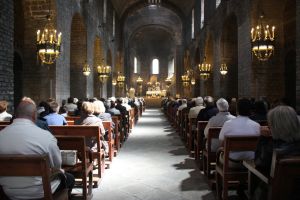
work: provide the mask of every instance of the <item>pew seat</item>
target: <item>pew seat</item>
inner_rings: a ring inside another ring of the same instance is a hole
[[[17,154],[19,155],[0,155],[0,176],[38,176],[42,177],[43,186],[44,194],[44,199],[49,200],[68,200],[68,190],[66,189],[52,195],[50,182],[51,180],[51,170],[49,164],[49,159],[47,154],[43,155],[23,155]],[[0,192],[0,200],[9,200],[1,189]]]

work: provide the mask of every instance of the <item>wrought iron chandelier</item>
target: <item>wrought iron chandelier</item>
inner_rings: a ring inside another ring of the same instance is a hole
[[[185,74],[181,76],[181,77],[183,84],[184,87],[188,87],[190,82],[190,79],[187,73],[185,73]]]
[[[61,32],[58,33],[53,24],[50,13],[50,0],[49,2],[49,12],[47,16],[46,15],[47,22],[42,32],[39,29],[37,32],[37,36],[36,40],[37,46],[37,53],[39,57],[43,64],[53,64],[60,54],[61,52],[61,42],[62,36]]]
[[[118,72],[117,81],[118,88],[119,86],[120,88],[124,87],[125,81],[125,76],[123,76],[121,72]]]
[[[202,80],[206,80],[210,77],[211,69],[211,64],[207,63],[206,62],[206,57],[204,57],[203,63],[198,65],[198,66],[200,73],[200,77]]]
[[[222,63],[220,69],[220,71],[221,75],[225,76],[228,72],[228,69],[226,63]]]
[[[258,21],[258,25],[254,28],[251,29],[251,37],[252,51],[255,56],[261,61],[267,61],[274,53],[275,32],[275,26],[272,26],[271,30],[269,24],[265,25],[263,20],[264,18],[264,14],[262,13]]]
[[[140,76],[139,76],[137,80],[136,81],[138,86],[142,86],[143,80]]]
[[[103,83],[107,81],[107,79],[108,79],[111,72],[111,67],[107,65],[104,65],[103,62],[104,64],[104,60],[102,60],[102,64],[103,65],[99,65],[97,68],[98,76],[99,80]]]
[[[85,63],[83,69],[82,68],[84,76],[89,76],[91,71],[91,69],[88,63]]]
[[[172,83],[172,79],[169,77],[168,76],[165,80],[167,88],[169,88],[170,87]]]

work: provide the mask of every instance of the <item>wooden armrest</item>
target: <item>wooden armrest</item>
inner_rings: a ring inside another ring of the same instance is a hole
[[[216,164],[219,164],[219,159],[221,155],[224,151],[224,147],[219,147],[217,151],[216,152]]]
[[[254,160],[245,160],[244,159],[243,164],[251,173],[255,175],[261,180],[267,184],[269,183],[269,178],[265,176],[265,175],[255,168],[255,165]]]

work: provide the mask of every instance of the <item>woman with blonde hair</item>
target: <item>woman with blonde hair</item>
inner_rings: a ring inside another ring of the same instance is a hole
[[[12,115],[8,113],[7,114],[7,110],[8,102],[4,100],[3,100],[1,101],[0,102],[0,121],[10,121],[12,117]]]

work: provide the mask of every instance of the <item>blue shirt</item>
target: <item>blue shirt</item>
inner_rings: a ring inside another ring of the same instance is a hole
[[[67,123],[66,119],[61,115],[56,113],[51,113],[49,114],[43,118],[46,119],[47,124],[50,125],[66,125]]]

